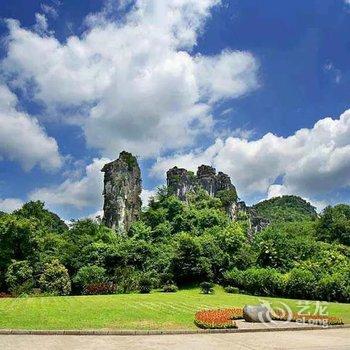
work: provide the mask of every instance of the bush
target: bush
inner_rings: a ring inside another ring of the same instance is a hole
[[[126,268],[117,268],[114,273],[114,277],[113,280],[116,284],[117,288],[117,293],[129,293],[133,291],[137,291],[139,286],[139,280],[140,276],[138,272],[133,268],[129,267],[124,267]]]
[[[85,286],[93,284],[102,283],[106,281],[106,270],[102,267],[94,265],[90,265],[92,266],[85,266],[79,269],[74,279],[74,283],[78,285],[81,291],[83,290]]]
[[[295,268],[290,271],[287,278],[286,291],[289,296],[295,298],[299,298],[303,299],[310,298],[312,299],[314,297],[316,288],[317,287],[316,280],[313,274],[309,270],[297,268]]]
[[[30,293],[34,285],[33,274],[33,270],[29,264],[27,260],[20,261],[12,260],[12,262],[9,266],[6,273],[6,282],[8,286],[11,293],[15,295],[19,295],[23,293]]]
[[[244,271],[242,271],[235,269],[225,273],[224,276],[225,282],[229,285],[237,287],[249,293],[256,295],[270,295],[274,296],[283,295],[285,288],[285,276],[274,269],[255,268],[251,268]]]
[[[49,263],[45,264],[44,270],[39,279],[39,284],[43,292],[49,293],[53,295],[66,295],[70,294],[71,290],[71,283],[69,275],[67,270],[64,265],[63,265],[56,259]]]
[[[116,291],[116,287],[114,283],[110,282],[106,282],[102,283],[95,283],[89,284],[84,287],[84,294],[89,295],[111,294],[114,294]]]
[[[139,292],[143,294],[146,294],[150,293],[153,287],[153,280],[150,274],[146,273],[142,275],[141,276],[139,280]]]
[[[346,276],[339,273],[336,273],[332,275],[327,275],[322,278],[318,283],[317,290],[317,299],[332,301],[350,302],[350,292],[349,281],[347,281]]]
[[[163,286],[163,292],[169,293],[176,292],[178,291],[178,287],[174,284],[167,284]]]
[[[227,293],[234,294],[238,294],[239,292],[239,288],[231,286],[228,286],[224,288]]]
[[[201,283],[200,284],[200,288],[202,293],[205,294],[209,294],[214,292],[213,286],[214,287],[213,283],[209,282],[203,282]]]

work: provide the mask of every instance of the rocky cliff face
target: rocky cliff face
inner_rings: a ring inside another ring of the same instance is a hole
[[[106,226],[121,231],[128,230],[132,222],[139,219],[141,210],[141,201],[140,197],[141,191],[141,173],[136,158],[130,153],[123,151],[120,154],[118,159],[105,165],[102,170],[104,173],[104,189],[103,193],[104,197],[104,216],[103,220]]]
[[[196,176],[193,172],[180,168],[174,167],[167,172],[167,184],[168,188],[182,200],[186,200],[186,194],[200,187],[206,190],[210,196],[215,197],[221,190],[232,190],[236,194],[236,189],[232,183],[229,176],[221,172],[217,174],[215,168],[207,165],[202,165],[198,168]]]
[[[186,199],[186,194],[194,190],[196,186],[196,178],[193,172],[188,171],[182,168],[177,168],[176,166],[171,169],[167,171],[167,186],[169,190],[182,200],[185,201]]]
[[[187,193],[193,191],[197,188],[200,187],[207,191],[210,196],[215,197],[220,197],[225,207],[227,213],[231,220],[237,220],[240,212],[245,213],[248,217],[250,226],[249,233],[251,237],[257,232],[269,225],[269,221],[259,216],[255,210],[250,207],[246,206],[245,202],[241,201],[237,201],[237,195],[235,186],[233,185],[229,176],[221,172],[216,173],[215,168],[207,165],[201,165],[198,169],[196,175],[192,172],[182,168],[175,167],[167,171],[167,188],[185,202]]]

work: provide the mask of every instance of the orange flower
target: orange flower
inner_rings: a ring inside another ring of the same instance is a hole
[[[206,310],[198,311],[195,316],[195,323],[198,327],[203,328],[217,329],[230,328],[237,328],[236,323],[232,320],[244,317],[243,316],[243,309],[239,308],[234,308],[230,309]]]

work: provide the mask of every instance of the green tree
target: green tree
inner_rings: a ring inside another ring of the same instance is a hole
[[[64,265],[62,265],[58,260],[54,260],[50,263],[46,263],[43,271],[39,279],[39,284],[42,291],[54,295],[66,295],[70,294],[71,290],[71,281],[67,270]]]
[[[274,197],[270,199],[260,202],[256,204],[252,207],[259,215],[273,222],[297,222],[307,220],[315,220],[317,217],[317,213],[315,208],[309,203],[300,197],[291,195],[286,195],[279,197]]]
[[[317,233],[319,239],[326,241],[331,242],[335,241],[343,244],[350,245],[350,206],[345,204],[340,204],[333,207],[326,207],[316,225],[316,229]]]
[[[59,216],[51,212],[44,208],[44,203],[40,201],[31,201],[24,204],[21,209],[16,210],[13,214],[19,217],[38,221],[40,227],[49,231],[61,234],[68,230],[68,228],[64,221],[59,218]]]
[[[32,268],[27,260],[20,261],[12,260],[12,261],[7,270],[6,275],[6,282],[11,293],[18,295],[22,293],[29,293],[32,289],[34,285],[33,272]]]
[[[199,281],[212,278],[211,264],[208,258],[204,258],[201,244],[198,240],[187,233],[180,233],[175,240],[175,250],[172,265],[172,270],[175,278],[178,282],[180,284]]]
[[[83,291],[84,287],[90,284],[101,283],[105,282],[107,278],[106,274],[106,270],[102,267],[94,265],[89,265],[91,266],[85,266],[79,269],[76,275],[73,280],[76,285]]]

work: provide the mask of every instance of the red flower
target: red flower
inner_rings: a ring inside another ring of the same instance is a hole
[[[217,329],[232,328],[237,328],[236,323],[232,320],[244,317],[243,316],[243,309],[239,308],[234,308],[230,309],[206,310],[198,311],[195,316],[195,323],[198,327],[203,328]]]

